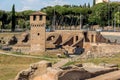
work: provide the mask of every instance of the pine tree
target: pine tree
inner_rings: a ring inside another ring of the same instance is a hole
[[[15,9],[15,5],[13,3],[12,10],[12,26],[11,31],[14,32],[15,31],[15,27],[16,23],[14,22],[16,22]]]

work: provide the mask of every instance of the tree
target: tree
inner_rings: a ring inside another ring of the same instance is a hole
[[[86,8],[86,3],[82,6],[85,8]]]
[[[90,3],[88,3],[88,8],[90,8]]]
[[[13,3],[12,10],[12,26],[11,31],[14,32],[15,30],[16,22],[15,9],[15,5]]]
[[[85,7],[79,6],[72,5],[74,6],[69,5],[65,5],[61,6],[62,5],[57,5],[52,7],[51,5],[51,7],[49,6],[42,9],[43,12],[47,13],[47,25],[50,26],[51,26],[52,23],[54,19],[53,15],[54,16],[55,16],[55,23],[58,25],[55,27],[60,26],[65,26],[69,27],[72,26],[76,26],[80,25],[80,14],[85,17],[81,19],[83,20],[81,20],[83,25],[87,24],[88,22],[89,13],[90,15],[92,12],[90,7],[89,9],[90,5],[89,4],[89,8],[85,3],[84,6]],[[54,14],[55,12],[55,15]]]
[[[2,23],[1,22],[2,26],[1,24],[1,29],[4,29],[5,28],[5,24],[7,21],[7,15],[5,11],[0,11],[0,20]]]
[[[118,12],[118,6],[120,6],[120,4],[118,3],[100,3],[98,4],[97,4],[91,8],[92,10],[92,14],[89,15],[89,24],[93,24],[93,25],[97,24],[103,27],[105,26],[109,26],[112,25],[113,20],[114,21],[118,24],[119,20],[118,21],[119,15],[120,14],[116,12]],[[116,13],[116,17],[115,15]]]
[[[93,7],[96,3],[96,0],[93,0]]]
[[[114,16],[114,21],[115,19],[116,23],[120,25],[120,12],[116,12]]]

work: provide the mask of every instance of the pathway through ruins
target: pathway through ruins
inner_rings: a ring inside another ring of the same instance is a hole
[[[74,55],[70,56],[70,57],[65,59],[61,59],[58,63],[54,64],[53,67],[58,68],[63,66],[69,62],[72,61],[76,61],[74,60],[80,59],[81,56],[79,55]]]
[[[44,59],[48,59],[48,60],[52,58],[48,58],[37,56],[39,57],[35,56],[27,55],[23,55],[19,54],[18,56],[18,54],[14,54],[7,52],[0,51],[0,54],[11,56],[20,57],[29,58],[33,58]]]
[[[52,59],[50,58],[46,58],[34,56],[27,55],[23,55],[13,54],[6,52],[0,51],[0,54],[2,54],[10,56],[21,57],[32,58],[45,59]],[[70,61],[75,59],[79,56],[73,56],[75,57],[64,59],[59,59],[61,60],[52,66],[56,68],[61,67]]]
[[[58,68],[62,66],[63,66],[71,60],[69,59],[61,59],[59,62],[53,65],[54,68]]]

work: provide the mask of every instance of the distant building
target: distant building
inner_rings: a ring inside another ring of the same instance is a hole
[[[96,4],[105,2],[109,2],[109,0],[96,0]]]

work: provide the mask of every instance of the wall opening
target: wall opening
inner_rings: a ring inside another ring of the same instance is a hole
[[[84,32],[85,43],[86,42],[90,42],[90,39],[88,37],[88,32]]]
[[[41,33],[36,34],[39,36],[40,34]]]
[[[76,36],[76,42],[78,40],[78,36]]]
[[[93,34],[91,37],[91,42],[93,42],[94,36]]]
[[[39,18],[39,20],[42,20],[42,15],[40,15]]]
[[[36,18],[36,15],[33,15],[33,19],[35,22]]]

